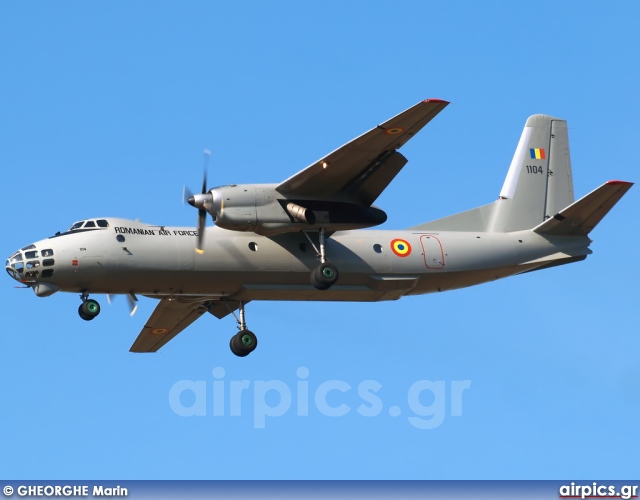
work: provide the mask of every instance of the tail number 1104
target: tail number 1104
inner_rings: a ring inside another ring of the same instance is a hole
[[[527,165],[526,167],[527,173],[532,174],[544,174],[544,171],[542,166],[531,166]]]

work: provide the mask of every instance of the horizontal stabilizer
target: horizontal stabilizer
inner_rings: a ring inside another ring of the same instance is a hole
[[[592,230],[631,187],[633,183],[622,181],[609,181],[534,228],[533,231],[540,234],[566,236],[572,235],[579,236],[586,236]]]

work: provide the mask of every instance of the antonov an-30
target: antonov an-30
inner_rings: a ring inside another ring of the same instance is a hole
[[[244,357],[257,347],[257,338],[246,326],[245,305],[253,300],[312,301],[380,301],[471,286],[518,274],[583,260],[591,253],[589,233],[632,186],[630,182],[611,180],[575,202],[566,121],[541,114],[528,118],[497,201],[483,206],[403,230],[364,230],[382,224],[388,216],[373,203],[408,161],[398,150],[449,103],[428,98],[332,152],[279,184],[228,185],[206,190],[206,174],[201,194],[190,195],[188,202],[199,210],[198,228],[161,226],[110,217],[86,219],[73,224],[67,231],[29,245],[14,253],[5,264],[9,275],[44,298],[59,291],[80,293],[79,316],[90,321],[100,313],[100,306],[89,294],[126,294],[133,307],[140,294],[160,301],[130,349],[134,352],[154,352],[207,312],[219,318],[234,314],[240,331],[230,339],[231,351]],[[212,217],[216,227],[205,228],[206,213]]]

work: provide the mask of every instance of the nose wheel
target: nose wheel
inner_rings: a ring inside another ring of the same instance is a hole
[[[320,263],[317,267],[313,269],[310,275],[310,282],[316,289],[323,290],[329,289],[334,284],[337,282],[339,275],[337,267],[329,262],[326,257],[325,246],[325,229],[321,228],[319,232],[319,250],[306,232],[304,234],[317,252]]]
[[[92,299],[88,299],[88,294],[84,292],[81,296],[82,302],[78,309],[79,316],[84,320],[87,321],[93,320],[100,312],[100,306],[98,302]]]
[[[230,348],[233,354],[240,357],[245,357],[256,349],[258,342],[256,335],[254,333],[247,329],[245,315],[244,304],[240,301],[239,312],[239,317],[232,312],[238,324],[239,332],[230,339]]]

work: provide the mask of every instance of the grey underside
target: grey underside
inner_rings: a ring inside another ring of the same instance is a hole
[[[336,234],[328,241],[327,250],[332,262],[341,270],[339,282],[329,290],[316,290],[309,282],[309,273],[317,264],[317,257],[302,234],[289,234],[272,237],[235,233],[209,227],[204,256],[193,252],[194,238],[175,239],[158,247],[157,236],[128,236],[126,252],[110,234],[96,235],[96,247],[103,250],[79,252],[72,254],[80,260],[79,272],[57,281],[63,290],[74,291],[89,290],[93,293],[133,293],[157,297],[171,297],[186,296],[212,300],[342,300],[371,301],[396,299],[406,294],[428,293],[466,286],[517,273],[545,264],[544,259],[557,260],[563,253],[570,257],[588,254],[589,239],[584,237],[562,238],[536,234],[530,231],[508,233],[401,231],[356,231]],[[411,244],[414,250],[407,258],[399,258],[391,252],[388,241],[402,237]],[[447,261],[441,265],[428,264],[427,233],[432,236],[428,241],[437,241],[435,259]],[[250,244],[254,244],[257,250],[253,251]]]

